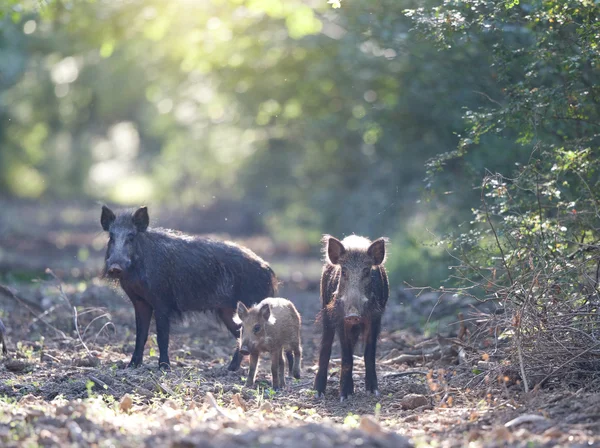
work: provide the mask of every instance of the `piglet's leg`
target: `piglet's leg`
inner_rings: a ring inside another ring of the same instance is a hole
[[[375,365],[377,340],[380,332],[381,324],[381,317],[373,317],[366,339],[364,356],[365,368],[365,381],[366,391],[374,394],[379,395]]]
[[[283,353],[283,349],[279,349],[279,384],[280,388],[284,388],[286,384],[285,375],[285,361]]]
[[[285,351],[285,355],[287,359],[289,372],[290,376],[293,374],[294,358],[294,353],[292,352],[293,351],[289,349]]]
[[[280,380],[279,375],[279,356],[281,355],[276,352],[278,351],[274,351],[270,353],[271,361],[272,383],[272,385],[274,390],[278,390],[280,388],[279,381]]]
[[[250,362],[248,376],[246,381],[246,385],[247,387],[251,387],[254,385],[256,374],[259,358],[259,357],[258,353],[253,352],[250,356]]]
[[[233,321],[233,317],[236,311],[232,308],[222,308],[217,311],[218,316],[223,322],[232,335],[238,340],[240,336],[240,330],[241,326]],[[239,369],[242,360],[242,356],[239,351],[239,348],[236,343],[236,348],[233,355],[230,363],[228,367],[228,371],[235,371]]]

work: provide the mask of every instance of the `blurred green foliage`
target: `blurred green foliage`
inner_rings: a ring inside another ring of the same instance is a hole
[[[491,30],[484,16],[495,2],[444,2],[421,0],[368,0],[339,2],[290,0],[177,0],[4,1],[0,26],[0,194],[25,198],[93,198],[126,204],[145,202],[177,204],[183,207],[201,207],[223,199],[242,201],[253,206],[275,238],[317,243],[320,233],[386,235],[392,239],[390,263],[394,280],[437,286],[447,275],[448,257],[439,237],[472,219],[471,208],[479,204],[478,186],[486,171],[511,173],[516,162],[525,163],[541,136],[537,107],[561,97],[569,105],[560,80],[571,71],[577,72],[585,61],[563,60],[560,51],[567,51],[570,44],[558,45],[546,55],[532,52],[538,44],[529,30],[538,26],[535,17],[526,17],[527,9],[556,2],[503,4],[493,10],[522,15],[513,24],[497,13]],[[570,67],[553,74],[540,71],[538,83],[550,86],[532,97],[529,73],[547,58]],[[559,128],[550,122],[544,136],[585,124],[566,115]],[[534,102],[519,108],[505,108],[506,100],[519,95]],[[558,35],[547,42],[561,42]]]

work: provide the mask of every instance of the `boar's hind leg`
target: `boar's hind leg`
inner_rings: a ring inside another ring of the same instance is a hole
[[[381,326],[381,317],[373,318],[366,338],[364,358],[365,366],[365,383],[366,391],[374,394],[379,395],[375,366],[376,352],[376,345]]]
[[[217,310],[217,313],[219,317],[223,322],[231,333],[238,340],[240,336],[240,325],[234,322],[233,317],[236,311],[232,308],[222,308]],[[239,348],[236,343],[236,348],[231,361],[228,367],[228,371],[235,371],[239,369],[241,363],[242,357],[239,351]]]
[[[324,324],[320,351],[318,372],[315,378],[314,388],[317,392],[318,397],[324,396],[327,383],[328,367],[335,334],[335,329],[326,316],[323,319]]]
[[[135,311],[136,327],[136,340],[134,352],[128,367],[137,367],[142,364],[144,348],[147,340],[149,328],[153,312],[153,310],[149,303],[140,299],[132,299]]]
[[[155,311],[155,316],[157,332],[157,341],[159,349],[159,369],[170,370],[170,363],[168,353],[170,326],[169,316],[168,313]]]

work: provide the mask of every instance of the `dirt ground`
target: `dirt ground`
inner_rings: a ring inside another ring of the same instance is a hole
[[[338,397],[340,359],[338,343],[334,345],[326,398],[317,399],[312,389],[321,330],[315,320],[318,309],[318,258],[276,248],[268,238],[238,239],[271,261],[282,282],[281,295],[292,299],[301,314],[304,357],[301,380],[288,379],[287,389],[276,392],[271,389],[270,362],[265,356],[260,363],[257,386],[249,390],[243,386],[249,363],[245,360],[239,373],[226,370],[235,341],[212,315],[196,315],[174,325],[170,342],[171,372],[158,371],[158,351],[154,330],[146,347],[144,365],[136,370],[126,368],[134,347],[135,327],[133,308],[120,289],[97,277],[104,237],[97,231],[83,227],[66,235],[51,233],[47,237],[23,239],[7,229],[10,225],[0,220],[0,281],[10,291],[0,291],[0,316],[6,325],[9,354],[0,360],[0,446],[128,446],[215,447],[242,446],[330,447],[341,446],[415,447],[554,446],[600,446],[600,388],[597,382],[581,387],[555,381],[526,395],[507,362],[496,359],[484,342],[456,338],[460,326],[451,324],[461,310],[468,316],[470,308],[465,304],[432,300],[431,295],[409,299],[397,286],[393,288],[378,349],[379,398],[364,392],[364,366],[361,356],[355,356],[354,375],[356,394],[342,404]],[[51,267],[60,280],[39,272]]]

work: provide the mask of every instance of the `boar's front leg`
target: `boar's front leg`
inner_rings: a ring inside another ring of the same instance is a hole
[[[328,368],[335,334],[335,328],[328,317],[324,315],[323,320],[323,331],[319,359],[319,365],[317,374],[315,378],[314,388],[317,392],[317,396],[320,397],[324,396],[327,383]]]
[[[156,326],[157,332],[157,341],[159,349],[159,369],[170,370],[170,363],[168,353],[170,326],[169,316],[167,312],[157,310],[155,313]]]
[[[147,341],[148,333],[153,311],[151,305],[147,302],[139,298],[131,298],[132,302],[134,306],[136,323],[136,340],[134,352],[128,367],[137,367],[142,364],[144,348]]]
[[[256,374],[259,358],[259,354],[256,352],[252,352],[250,356],[250,363],[248,375],[245,386],[246,385],[247,387],[251,387],[254,385]]]
[[[240,337],[240,330],[241,326],[233,321],[233,317],[236,311],[232,308],[222,308],[217,310],[217,313],[220,319],[223,321],[227,328],[236,339],[237,341]],[[235,371],[239,369],[242,360],[242,356],[240,353],[239,348],[236,343],[236,348],[233,355],[230,363],[228,367],[228,371]]]
[[[339,333],[341,349],[341,361],[340,386],[340,401],[344,401],[350,395],[354,394],[354,387],[352,374],[353,372],[353,352],[354,346],[353,335],[349,334],[351,329],[342,328]]]
[[[375,365],[377,340],[380,332],[381,324],[381,316],[377,317],[373,317],[366,338],[364,358],[365,366],[365,381],[366,391],[379,396],[379,395]]]

